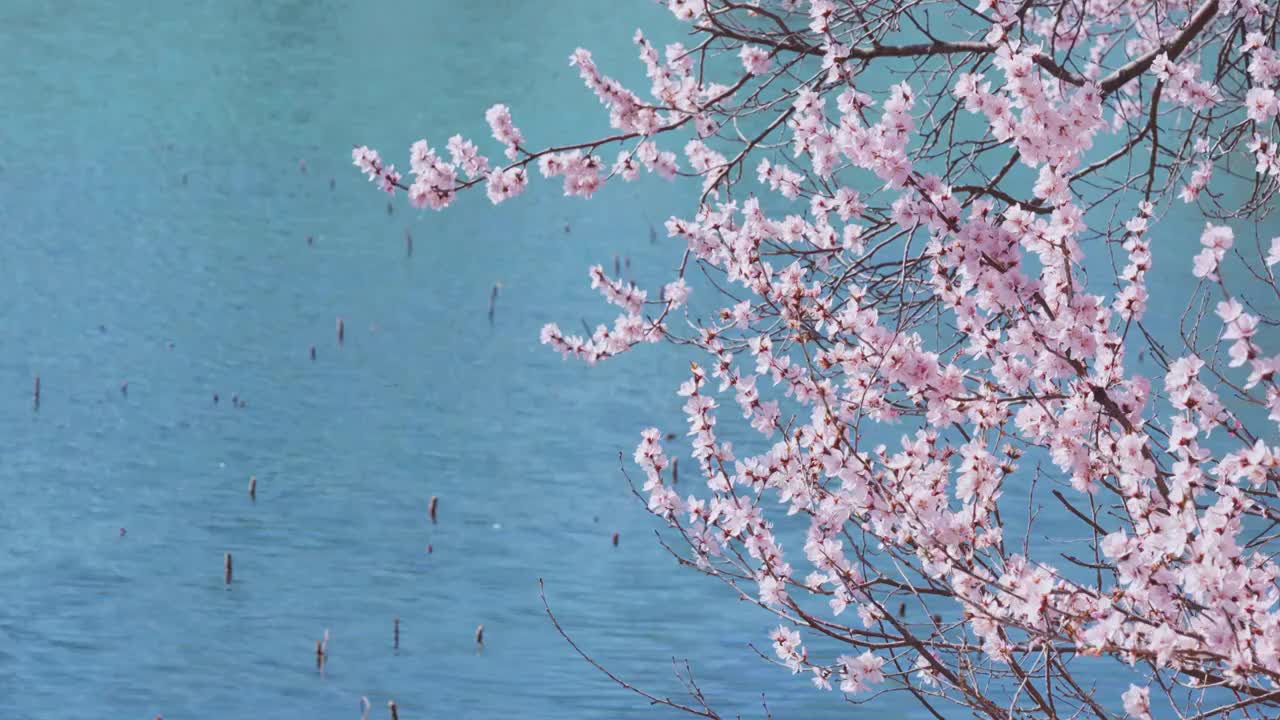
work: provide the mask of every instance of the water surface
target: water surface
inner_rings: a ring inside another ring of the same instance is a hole
[[[0,33],[12,63],[0,77],[0,343],[0,447],[4,447],[0,509],[0,718],[356,718],[361,695],[381,708],[394,697],[402,718],[543,718],[670,717],[596,674],[554,633],[538,599],[537,580],[544,577],[556,612],[580,644],[624,678],[664,696],[679,693],[671,658],[688,658],[709,699],[722,713],[759,716],[762,690],[775,717],[860,717],[868,713],[763,663],[746,644],[764,645],[770,621],[713,582],[676,570],[618,469],[645,425],[683,432],[674,388],[686,370],[670,353],[648,348],[593,370],[563,361],[537,344],[537,329],[548,320],[573,328],[613,317],[586,284],[586,267],[625,256],[639,281],[664,279],[679,251],[647,232],[669,214],[688,212],[677,187],[654,181],[608,188],[592,203],[562,199],[555,184],[538,183],[526,197],[493,210],[479,193],[444,214],[417,213],[401,201],[393,212],[348,164],[351,143],[371,143],[404,165],[409,143],[424,135],[438,147],[456,130],[483,137],[483,109],[503,100],[534,146],[606,131],[605,117],[565,60],[575,45],[588,43],[607,72],[643,83],[629,38],[635,26],[650,28],[659,44],[680,39],[684,30],[651,2],[195,2],[150,6],[16,0],[0,5]],[[333,636],[325,675],[313,666],[314,645],[327,628]],[[489,290],[503,283],[493,327],[485,319]],[[887,699],[876,708],[916,718],[915,706]],[[224,586],[221,559],[235,557],[235,583]],[[441,497],[439,524],[425,517],[431,495]],[[43,383],[38,413],[29,404],[33,376]],[[479,623],[487,629],[483,653],[471,640]],[[392,626],[401,618],[401,648],[392,649]],[[258,477],[256,503],[245,493],[249,476]],[[345,344],[335,342],[337,318],[345,320]]]

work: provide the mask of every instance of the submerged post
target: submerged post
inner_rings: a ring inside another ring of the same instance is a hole
[[[323,635],[323,638],[316,643],[316,658],[317,668],[322,674],[327,658],[327,646],[329,639],[329,630],[326,628]]]
[[[488,311],[488,319],[491,326],[494,322],[495,309],[499,291],[502,286],[501,281],[494,284],[491,290]]]

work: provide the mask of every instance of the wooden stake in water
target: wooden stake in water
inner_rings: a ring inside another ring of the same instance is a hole
[[[489,323],[492,325],[494,321],[495,310],[497,297],[502,284],[499,282],[492,287],[489,301],[488,316]]]
[[[678,458],[673,458],[672,463],[672,484],[674,485],[678,483]]]
[[[394,620],[394,632],[393,649],[399,650],[400,640],[400,620],[398,616]]]
[[[322,674],[327,658],[327,646],[329,639],[329,631],[326,627],[322,640],[317,641],[316,648],[316,658],[317,668]]]
[[[344,340],[344,322],[342,318],[337,318],[337,339],[340,346]]]
[[[614,532],[612,536],[612,545],[617,547],[619,543],[620,536],[618,532]]]
[[[432,523],[436,525],[437,519],[438,497],[433,495],[430,499],[429,504],[429,516]]]
[[[233,572],[233,567],[232,554],[228,551],[224,556],[224,580],[227,585],[232,584]]]
[[[413,253],[413,240],[409,228],[406,228],[405,236],[406,252],[406,257],[412,257]]]
[[[33,393],[33,399],[34,407],[38,408],[40,403],[41,385],[40,376],[36,375],[34,378]]]
[[[484,643],[484,628],[483,623],[477,627],[475,635],[475,640],[477,645],[482,647]]]
[[[309,352],[310,360],[314,362],[316,359],[316,349],[314,345],[312,345]]]
[[[394,700],[389,700],[388,704],[391,720],[399,720],[398,715],[398,711],[397,706]]]
[[[252,501],[256,501],[256,476],[251,476],[249,483],[248,489],[248,493]]]

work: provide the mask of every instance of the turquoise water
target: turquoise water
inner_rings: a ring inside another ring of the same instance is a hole
[[[617,468],[647,423],[682,428],[674,390],[683,369],[648,351],[593,370],[563,361],[536,342],[541,323],[612,320],[587,283],[587,266],[627,255],[638,279],[662,277],[672,252],[648,241],[648,225],[683,209],[672,187],[656,182],[607,190],[593,203],[562,199],[552,183],[492,212],[481,192],[443,215],[421,215],[399,202],[393,215],[349,163],[350,144],[368,142],[406,165],[408,144],[425,133],[436,144],[455,131],[482,134],[484,108],[504,100],[533,143],[607,129],[606,119],[565,61],[577,43],[591,42],[602,65],[627,78],[643,77],[629,40],[636,25],[682,31],[653,4],[232,2],[131,5],[22,2],[0,3],[0,35],[12,65],[0,77],[0,236],[1,443],[5,449],[0,520],[0,718],[357,718],[362,695],[382,718],[392,697],[404,719],[670,717],[599,676],[557,636],[541,609],[536,580],[545,577],[552,606],[575,639],[622,677],[664,695],[678,693],[671,656],[688,657],[709,698],[722,710],[757,713],[761,689],[775,712],[812,716],[843,711],[843,702],[763,664],[745,645],[767,643],[768,618],[735,603],[719,585],[676,570]],[[331,635],[326,673],[316,673],[313,647],[327,627]],[[493,283],[503,284],[492,329],[485,318]],[[234,584],[222,584],[225,552],[234,554]],[[425,517],[431,495],[441,497],[438,525]],[[43,383],[39,412],[30,407],[33,376]],[[401,618],[401,648],[392,650],[394,618]],[[486,627],[483,653],[472,642],[478,624]],[[249,476],[257,476],[257,503],[246,497]],[[415,254],[405,257],[405,228],[413,233]],[[344,318],[345,344],[336,344],[336,318]]]
[[[505,101],[533,146],[606,131],[605,117],[565,60],[575,45],[588,45],[603,69],[633,82],[642,77],[629,37],[637,25],[667,43],[684,33],[661,7],[647,2],[199,2],[153,7],[15,0],[0,5],[0,33],[12,65],[0,78],[0,342],[0,446],[5,448],[0,523],[0,718],[356,718],[364,695],[381,718],[392,698],[404,719],[670,717],[597,674],[558,637],[542,611],[536,579],[545,578],[553,608],[577,641],[621,677],[663,696],[680,694],[671,657],[688,658],[710,702],[724,715],[761,716],[760,691],[776,717],[854,717],[867,713],[761,662],[746,645],[765,646],[770,617],[736,602],[719,584],[676,569],[619,472],[618,452],[629,457],[641,427],[683,428],[674,389],[686,370],[668,353],[650,348],[593,369],[563,362],[536,342],[544,321],[572,328],[613,318],[587,284],[587,266],[629,257],[633,277],[653,285],[679,256],[665,241],[650,244],[648,227],[687,209],[676,187],[653,181],[607,188],[591,203],[561,198],[556,183],[538,183],[520,200],[492,210],[479,192],[443,214],[418,213],[373,191],[348,163],[351,143],[369,143],[403,166],[410,142],[424,135],[436,146],[458,131],[484,137],[483,109]],[[874,707],[904,718],[920,716],[912,705],[886,697]],[[313,647],[330,630],[327,670],[316,672]],[[490,287],[502,282],[493,327],[485,320]],[[235,582],[223,584],[223,554],[234,555]],[[35,375],[43,384],[39,411],[29,401]],[[440,497],[439,523],[426,518],[430,496]],[[1199,229],[1189,225],[1178,246],[1193,246]],[[472,635],[482,623],[487,643],[478,653]],[[246,496],[249,476],[257,476],[257,502]]]
[[[842,702],[779,679],[744,646],[761,640],[769,619],[727,602],[717,586],[676,572],[618,470],[617,451],[630,451],[645,423],[679,423],[671,372],[653,352],[590,371],[538,346],[540,323],[612,319],[586,283],[586,267],[627,253],[637,277],[658,276],[670,255],[648,241],[648,226],[676,208],[672,189],[657,183],[605,192],[599,202],[562,201],[551,184],[496,212],[480,194],[447,214],[424,218],[401,203],[393,214],[349,164],[351,142],[370,142],[399,159],[420,132],[441,143],[453,131],[482,131],[486,105],[507,100],[531,140],[552,140],[605,126],[565,59],[581,38],[599,38],[599,58],[636,75],[629,38],[637,22],[673,25],[656,5],[609,8],[586,3],[192,3],[154,7],[16,2],[0,5],[0,33],[13,65],[1,75],[0,172],[0,321],[4,498],[0,502],[0,717],[309,717],[352,720],[364,695],[382,718],[390,697],[411,717],[663,717],[598,674],[557,637],[541,610],[536,579],[547,578],[549,599],[576,640],[627,679],[664,694],[678,692],[670,657],[688,656],[711,698],[726,710],[755,708],[761,687],[782,710],[838,708]],[[314,646],[327,627],[332,635],[325,675],[315,673]],[[484,317],[493,282],[503,282],[492,329]],[[223,585],[223,552],[234,553],[234,585]],[[31,411],[32,376],[42,382],[41,410]],[[439,525],[425,518],[432,495],[440,496]],[[401,649],[393,651],[393,620],[401,618]],[[416,242],[412,258],[403,253],[407,226]],[[347,329],[342,348],[333,331],[339,315]],[[249,475],[257,476],[257,502],[246,496]],[[484,652],[471,639],[484,623]]]

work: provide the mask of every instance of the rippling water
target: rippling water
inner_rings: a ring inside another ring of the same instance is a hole
[[[674,251],[648,240],[648,227],[685,208],[674,187],[655,182],[608,188],[592,203],[564,200],[552,183],[494,211],[479,194],[425,219],[400,202],[392,214],[348,164],[351,142],[375,144],[399,163],[422,132],[438,146],[455,130],[482,136],[484,108],[504,100],[533,145],[606,130],[603,115],[564,60],[576,44],[590,44],[603,68],[627,80],[641,77],[629,36],[638,24],[676,40],[683,31],[651,2],[194,2],[152,6],[13,0],[0,6],[0,34],[11,64],[0,76],[0,341],[0,447],[4,447],[0,510],[0,718],[356,718],[361,695],[380,707],[394,697],[404,718],[574,718],[667,716],[597,675],[555,634],[538,601],[537,578],[545,578],[553,607],[580,644],[623,677],[663,695],[679,693],[671,657],[688,658],[708,697],[722,712],[758,714],[761,689],[777,717],[846,717],[864,712],[762,663],[745,645],[764,641],[770,618],[735,601],[720,586],[679,571],[652,538],[654,527],[619,474],[618,451],[629,456],[641,426],[682,427],[673,390],[685,371],[662,350],[640,352],[593,370],[564,362],[536,344],[540,324],[555,319],[567,328],[610,318],[586,284],[586,266],[625,255],[639,280],[662,278]],[[327,671],[316,673],[313,646],[327,628],[332,636]],[[485,320],[489,289],[502,282],[494,326]],[[225,552],[235,555],[235,583],[222,583]],[[29,406],[34,375],[43,382],[40,410]],[[441,497],[439,524],[425,517],[431,495]],[[483,653],[471,640],[479,623],[487,629]],[[391,648],[396,617],[401,618],[401,648]],[[246,497],[249,476],[257,476],[257,501]],[[345,345],[334,338],[338,317],[345,322]]]
[[[625,254],[637,278],[662,277],[671,248],[649,244],[648,225],[684,208],[661,182],[609,189],[594,203],[564,200],[550,183],[493,212],[480,194],[447,213],[423,218],[401,202],[392,213],[349,164],[349,145],[366,141],[403,163],[410,142],[425,133],[438,145],[453,131],[481,134],[485,107],[504,100],[532,142],[606,130],[605,118],[565,61],[576,44],[591,42],[601,64],[627,79],[642,77],[629,38],[638,24],[683,32],[651,3],[198,2],[173,4],[43,3],[21,1],[0,4],[0,34],[11,65],[0,76],[0,268],[2,498],[0,506],[0,718],[356,718],[362,694],[381,706],[394,697],[403,717],[664,717],[594,672],[555,634],[539,603],[536,579],[545,577],[552,606],[578,641],[625,678],[665,694],[679,692],[670,658],[687,656],[713,701],[726,710],[756,711],[761,688],[775,709],[814,716],[844,705],[766,667],[744,645],[761,641],[769,619],[734,602],[720,587],[675,570],[617,469],[647,423],[680,428],[674,388],[683,370],[651,351],[593,370],[567,363],[536,344],[541,323],[611,319],[586,284],[586,267]],[[314,670],[314,645],[327,627],[332,636],[326,674]],[[484,317],[493,283],[503,283],[493,328]],[[223,586],[223,553],[234,555],[235,584]],[[425,517],[429,496],[441,497],[439,525]],[[42,406],[31,412],[31,381],[42,381]],[[472,633],[485,624],[485,651],[476,653]],[[392,651],[394,618],[401,618],[401,649]],[[345,319],[345,345],[335,343],[336,318]],[[246,496],[249,476],[258,477],[256,504]],[[405,228],[414,235],[415,253],[405,258]]]

